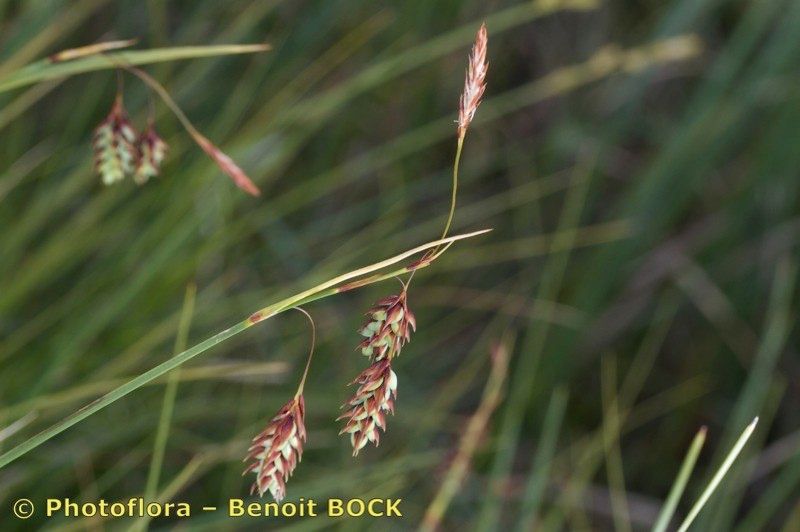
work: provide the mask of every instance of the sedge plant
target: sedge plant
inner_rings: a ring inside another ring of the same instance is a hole
[[[306,437],[304,387],[313,354],[316,333],[310,314],[301,307],[317,300],[408,274],[400,293],[380,300],[368,313],[368,320],[360,332],[364,338],[358,348],[370,359],[370,366],[354,380],[359,389],[346,405],[344,434],[349,434],[354,456],[368,443],[379,444],[379,431],[386,428],[386,414],[393,411],[398,379],[390,365],[417,326],[414,314],[408,307],[407,292],[414,273],[431,265],[457,241],[485,234],[487,229],[448,237],[455,212],[460,159],[465,136],[485,89],[487,31],[483,24],[477,34],[470,58],[465,85],[459,104],[458,137],[453,173],[453,187],[448,217],[441,237],[389,258],[351,271],[268,305],[239,322],[132,379],[46,429],[0,455],[0,468],[35,449],[52,438],[131,393],[235,335],[291,309],[299,310],[307,316],[312,326],[311,350],[296,394],[272,417],[264,430],[253,439],[246,460],[251,461],[244,473],[256,473],[253,492],[263,496],[268,492],[277,502],[285,497],[287,480],[299,462]],[[124,106],[120,81],[111,111],[95,132],[94,144],[96,169],[105,184],[113,184],[131,175],[139,185],[158,174],[167,147],[154,131],[152,115],[144,134],[137,134]],[[132,74],[142,81],[159,96],[176,116],[195,141],[239,187],[255,197],[260,191],[238,166],[194,127],[163,86],[151,76],[135,66],[129,55],[104,53],[110,50],[130,46],[131,41],[115,42],[64,51],[51,58],[51,63],[89,62],[100,61]]]

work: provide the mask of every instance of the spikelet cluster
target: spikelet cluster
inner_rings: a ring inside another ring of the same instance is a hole
[[[104,184],[109,185],[121,180],[132,172],[138,158],[137,149],[135,145],[137,134],[129,120],[120,96],[118,96],[109,114],[95,130],[93,140],[95,169],[101,177]]]
[[[459,137],[463,137],[473,119],[486,87],[485,80],[489,65],[486,61],[488,36],[485,24],[482,24],[477,33],[470,56],[465,78],[464,89],[459,101],[458,133]]]
[[[257,476],[251,488],[251,494],[258,493],[260,497],[269,492],[276,502],[281,502],[286,494],[286,482],[301,459],[306,435],[304,422],[305,408],[303,396],[298,395],[282,407],[269,423],[265,430],[253,439],[245,461],[253,461],[245,470],[243,474],[254,472]]]
[[[136,168],[133,177],[135,182],[140,185],[146,183],[149,179],[158,175],[160,171],[161,165],[165,157],[168,146],[159,136],[151,123],[148,128],[139,138],[137,143],[138,153],[138,159]]]
[[[336,421],[345,421],[339,435],[348,435],[355,457],[369,443],[379,446],[381,432],[386,430],[387,414],[393,414],[397,397],[398,379],[392,368],[392,362],[416,330],[416,319],[408,304],[408,280],[400,293],[378,300],[367,313],[367,319],[358,332],[364,338],[357,347],[369,360],[369,365],[349,384],[357,386],[356,392],[341,408],[346,410]],[[252,461],[244,473],[253,472],[257,475],[250,492],[262,496],[268,491],[277,502],[282,501],[286,493],[286,482],[300,461],[306,437],[304,422],[304,404],[302,392],[311,359],[310,354],[306,368],[294,399],[284,405],[261,434],[254,438],[245,461]],[[464,89],[459,101],[458,133],[459,137],[459,154],[464,137],[485,92],[487,32],[483,24],[478,31],[469,59]],[[193,128],[189,128],[195,141],[234,181],[238,186],[254,196],[259,194],[258,189],[241,169],[231,159]],[[413,265],[412,271],[431,262],[436,255],[427,254]],[[362,281],[340,286],[341,291],[366,284]],[[262,321],[264,317],[260,311],[249,318],[251,323]],[[444,235],[449,227],[449,220]]]
[[[369,357],[371,364],[350,385],[358,385],[356,393],[341,407],[347,410],[337,420],[345,420],[345,424],[339,434],[349,434],[354,456],[370,442],[378,446],[380,439],[380,430],[386,431],[386,413],[394,413],[394,402],[397,396],[397,387],[398,379],[391,366],[392,359],[397,356],[416,328],[416,321],[414,315],[408,307],[406,288],[401,293],[380,300],[367,312],[368,320],[359,331],[366,338],[359,344],[362,354]]]
[[[132,175],[135,182],[140,185],[146,183],[150,178],[158,175],[167,150],[167,145],[159,136],[151,122],[145,132],[139,136],[129,119],[121,95],[118,95],[110,113],[95,130],[93,142],[95,169],[105,185],[110,185],[122,180],[127,176]]]

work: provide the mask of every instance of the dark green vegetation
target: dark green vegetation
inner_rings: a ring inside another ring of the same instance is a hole
[[[458,243],[434,265],[417,273],[408,299],[420,327],[394,366],[400,382],[397,409],[379,449],[366,448],[355,462],[334,418],[351,391],[344,387],[366,364],[355,350],[363,311],[400,287],[392,280],[310,304],[318,329],[318,349],[306,386],[308,445],[302,462],[288,486],[288,498],[403,497],[404,520],[342,522],[346,526],[413,527],[425,512],[486,382],[490,344],[510,328],[516,337],[507,392],[472,463],[473,467],[445,517],[445,526],[642,530],[651,528],[698,428],[708,426],[707,440],[677,512],[684,516],[740,433],[755,415],[762,417],[755,434],[694,525],[695,530],[795,530],[800,519],[800,366],[791,336],[795,335],[800,139],[800,3],[791,0],[631,2],[396,2],[57,2],[0,0],[0,85],[19,68],[59,50],[96,41],[141,36],[140,47],[270,42],[273,52],[170,61],[143,67],[163,83],[201,131],[237,160],[263,191],[255,200],[234,187],[157,100],[158,128],[170,148],[162,175],[140,188],[130,181],[105,189],[91,170],[91,131],[106,115],[114,98],[115,74],[110,69],[0,91],[0,426],[20,429],[0,442],[5,452],[102,394],[166,360],[174,349],[187,284],[196,283],[197,295],[185,345],[193,345],[282,297],[438,237],[447,213],[457,105],[469,45],[481,20],[488,22],[490,64],[487,94],[466,139],[454,233],[493,226],[492,234]],[[257,325],[182,367],[156,496],[221,507],[229,497],[245,497],[251,480],[239,477],[248,442],[295,391],[309,340],[305,318],[295,311]],[[18,521],[8,511],[18,497],[124,500],[145,493],[167,378],[121,399],[0,470],[0,523],[5,530],[88,525],[63,519]],[[140,129],[149,106],[146,87],[127,75],[125,100]],[[259,522],[197,512],[188,525],[259,528]],[[320,529],[338,522],[321,518],[284,522],[293,529]]]

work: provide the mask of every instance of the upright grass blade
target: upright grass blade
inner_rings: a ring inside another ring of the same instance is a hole
[[[609,419],[608,423],[603,423],[602,436],[610,498],[610,504],[615,532],[631,532],[630,515],[629,505],[626,494],[624,472],[620,442],[621,438],[619,400],[617,392],[616,359],[612,355],[601,358],[601,402],[605,416]]]
[[[681,496],[685,490],[687,484],[700,453],[706,438],[707,431],[707,427],[702,427],[695,436],[680,469],[677,477],[675,481],[652,529],[652,532],[664,532],[673,516]]]
[[[729,426],[734,427],[741,426],[755,415],[760,415],[769,427],[769,419],[764,417],[769,394],[779,377],[779,359],[786,350],[795,321],[792,316],[793,296],[797,280],[798,265],[789,254],[777,261],[773,278],[764,326],[758,348],[748,368],[746,381],[742,387],[730,416]],[[742,496],[741,483],[745,475],[738,464],[730,474],[731,481],[720,487],[720,496],[710,503],[708,508],[701,518],[703,528],[709,528],[717,530],[728,530],[733,528],[733,520],[738,508]],[[722,440],[724,445],[730,445],[736,436],[735,432],[728,430]]]
[[[780,511],[781,506],[795,499],[800,503],[800,498],[797,498],[797,493],[800,493],[800,446],[795,445],[793,452],[793,457],[777,475],[771,485],[766,489],[754,506],[739,524],[735,530],[737,532],[747,532],[755,530],[767,530],[771,519]],[[794,523],[800,523],[800,520],[795,519]],[[790,517],[786,523],[793,522]]]
[[[225,45],[191,46],[162,48],[138,51],[128,51],[111,54],[90,56],[66,62],[55,63],[48,59],[41,60],[21,68],[0,79],[0,93],[39,82],[67,77],[88,72],[118,68],[118,64],[141,65],[186,59],[261,52],[269,50],[270,46],[266,44],[249,44],[245,45]]]
[[[523,531],[534,530],[537,517],[554,458],[558,438],[566,409],[568,398],[568,390],[562,387],[557,389],[552,395],[546,412],[542,430],[542,435],[539,440],[522,504],[521,516],[518,530]]]
[[[218,333],[210,338],[175,356],[122,385],[57,423],[16,446],[0,456],[0,468],[8,464],[51,439],[57,435],[162,375],[228,339],[256,324],[296,306],[327,297],[343,291],[385,280],[410,271],[427,267],[436,257],[432,257],[427,262],[409,267],[405,266],[387,273],[368,277],[345,287],[336,286],[352,279],[365,276],[388,267],[429,249],[445,244],[444,252],[453,242],[487,233],[488,229],[432,241],[385,260],[349,272],[263,308],[246,319]]]
[[[752,434],[758,422],[757,416],[745,429],[734,445],[717,471],[699,498],[695,503],[687,516],[679,528],[678,532],[685,532],[690,526],[720,483]]]
[[[544,353],[550,330],[547,323],[541,323],[531,328],[522,344],[521,357],[510,383],[508,396],[499,429],[497,449],[492,466],[489,490],[482,503],[478,527],[482,530],[491,530],[498,527],[505,498],[501,496],[500,485],[509,477],[525,413],[535,387],[532,382]],[[576,186],[569,191],[561,213],[558,228],[562,236],[551,243],[551,254],[544,268],[537,297],[546,300],[557,300],[574,245],[574,229],[578,227],[590,186],[595,160],[590,156],[576,168]]]
[[[153,449],[144,495],[145,500],[153,500],[158,488],[164,456],[168,440],[180,376],[180,368],[169,374],[168,381],[164,393],[161,412]],[[186,349],[187,340],[195,306],[196,285],[190,283],[187,287],[175,342],[174,354],[177,354]],[[146,529],[146,522],[142,522],[141,530]]]

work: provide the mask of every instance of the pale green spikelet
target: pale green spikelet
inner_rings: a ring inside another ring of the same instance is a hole
[[[141,185],[145,183],[151,178],[159,175],[161,166],[167,150],[168,146],[157,134],[152,124],[150,124],[147,129],[139,138],[137,143],[138,153],[138,159],[134,175],[134,180],[137,184]]]
[[[109,185],[121,180],[133,172],[138,156],[136,148],[134,144],[136,140],[136,132],[129,120],[123,105],[121,96],[118,96],[110,113],[96,129],[94,134],[93,143],[95,169],[101,177],[104,184]]]

